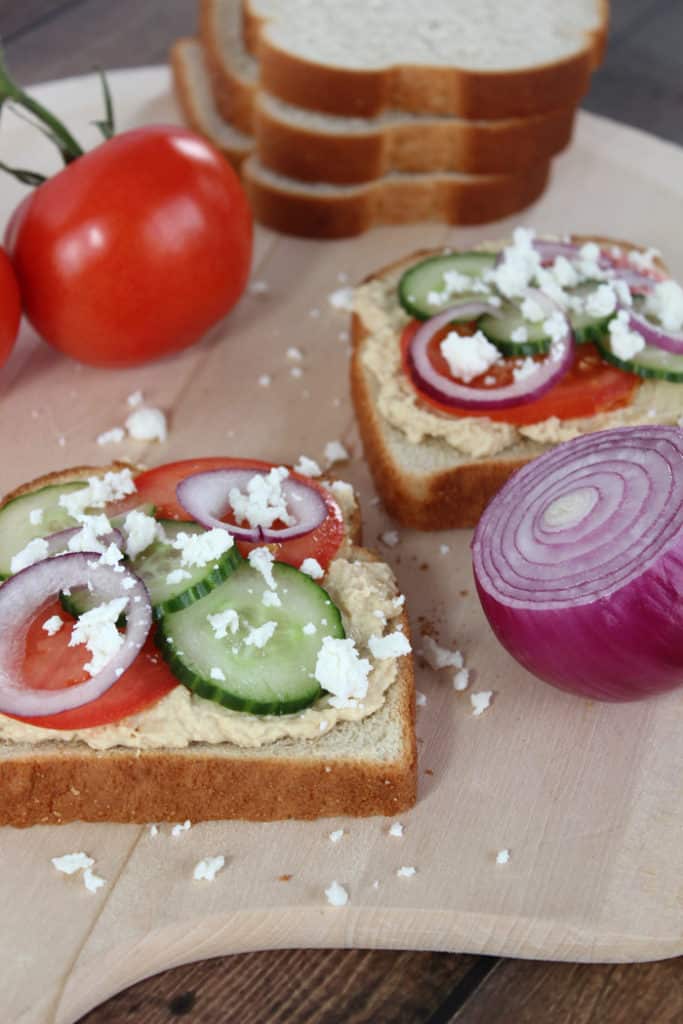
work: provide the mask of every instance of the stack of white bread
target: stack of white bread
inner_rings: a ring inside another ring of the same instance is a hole
[[[603,54],[607,28],[608,0],[402,0],[200,0],[199,39],[180,39],[171,50],[176,92],[189,125],[211,139],[241,172],[257,220],[279,231],[311,237],[342,237],[358,234],[372,226],[434,219],[462,225],[483,223],[514,214],[539,197],[548,181],[551,159],[569,143],[577,107]]]

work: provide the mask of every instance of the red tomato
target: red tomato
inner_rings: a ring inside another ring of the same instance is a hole
[[[178,502],[176,496],[176,487],[180,481],[191,474],[222,468],[248,468],[266,472],[272,468],[272,463],[255,460],[216,457],[181,461],[160,466],[143,473],[135,479],[137,490],[128,503],[132,505],[147,502],[154,503],[156,517],[184,520],[188,520],[188,514]],[[328,508],[328,516],[318,528],[306,535],[278,544],[268,544],[277,560],[285,562],[298,568],[306,557],[315,558],[324,569],[335,555],[344,537],[344,526],[337,504],[326,490],[316,482],[292,472],[292,477],[303,480],[317,489],[323,497]],[[258,544],[238,540],[237,545],[241,553],[245,555]]]
[[[573,366],[558,383],[538,399],[504,409],[488,411],[472,410],[446,405],[423,393],[413,378],[407,355],[411,340],[420,325],[419,321],[412,321],[404,330],[401,341],[403,370],[423,402],[443,412],[456,416],[486,417],[497,422],[505,422],[520,426],[537,423],[556,415],[560,420],[587,417],[624,407],[631,402],[634,392],[641,383],[640,378],[604,362],[593,344],[577,345]],[[510,359],[490,367],[487,373],[469,382],[469,386],[492,392],[495,386],[485,386],[484,376],[494,375],[499,385],[512,383],[512,368]],[[448,364],[441,354],[438,343],[451,328],[446,327],[441,334],[437,334],[430,344],[429,354],[433,367],[445,375],[450,375]]]
[[[66,730],[79,729],[117,722],[127,716],[141,711],[155,703],[179,684],[162,659],[151,636],[134,662],[111,688],[99,698],[83,706],[57,714],[35,717],[10,716],[29,724],[46,728]],[[52,690],[65,688],[89,678],[82,667],[89,657],[83,646],[68,647],[73,620],[62,608],[58,600],[44,607],[34,619],[27,632],[22,678],[27,687]],[[52,638],[41,628],[45,620],[55,614],[59,614],[66,623]]]
[[[19,287],[12,265],[5,251],[0,248],[0,366],[5,363],[13,347],[17,336],[21,315],[21,303]]]
[[[188,130],[169,126],[153,126],[122,133],[82,156],[36,189],[9,224],[7,242],[19,281],[26,314],[38,333],[48,342],[71,357],[93,365],[122,367],[143,363],[192,345],[233,307],[243,290],[249,274],[252,242],[252,222],[246,196],[233,169],[208,142]]]

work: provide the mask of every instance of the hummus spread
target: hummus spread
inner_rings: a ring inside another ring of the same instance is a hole
[[[428,438],[440,439],[460,455],[475,458],[490,458],[526,442],[544,445],[554,445],[586,433],[628,425],[676,423],[683,412],[683,385],[664,381],[643,380],[629,406],[591,417],[565,420],[552,417],[536,424],[519,427],[481,417],[458,417],[442,414],[422,403],[402,369],[398,339],[411,318],[397,302],[396,289],[403,267],[382,278],[370,282],[355,290],[354,309],[368,333],[363,345],[361,359],[377,385],[377,408],[382,417],[412,444],[420,444]]]
[[[328,732],[340,721],[358,721],[382,707],[385,693],[398,676],[398,658],[373,659],[368,648],[370,637],[392,632],[401,616],[401,603],[396,601],[397,589],[391,569],[383,563],[364,560],[359,551],[351,549],[345,557],[338,557],[330,564],[323,585],[341,612],[347,635],[354,639],[360,656],[369,659],[373,668],[369,674],[367,696],[354,707],[331,708],[327,697],[322,697],[302,712],[284,716],[258,716],[229,709],[193,694],[181,684],[152,707],[113,724],[72,731],[43,729],[0,715],[0,740],[18,743],[37,743],[49,741],[81,741],[97,751],[118,747],[142,749],[185,747],[192,743],[231,743],[244,747],[258,747],[282,739],[315,739]]]

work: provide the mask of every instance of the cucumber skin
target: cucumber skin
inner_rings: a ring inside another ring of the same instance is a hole
[[[487,269],[495,263],[498,254],[471,251],[448,254],[444,253],[430,256],[408,268],[401,277],[398,283],[397,290],[400,306],[413,317],[421,321],[428,320],[439,311],[430,311],[426,312],[420,302],[412,303],[408,295],[408,286],[406,282],[408,276],[420,268],[432,263],[440,262],[450,257],[459,258],[465,257],[477,259],[482,265],[482,269]],[[485,297],[482,293],[472,293],[454,297],[454,302],[469,301],[483,301]],[[476,275],[471,275],[474,280]]]
[[[612,353],[604,342],[600,341],[596,341],[596,345],[602,358],[607,362],[626,372],[639,376],[645,379],[649,379],[666,381],[674,383],[683,383],[683,371],[679,372],[669,372],[648,367],[640,366],[633,362],[619,359]]]
[[[245,712],[260,716],[266,715],[281,716],[301,711],[312,705],[324,692],[318,685],[318,692],[312,695],[285,702],[281,701],[273,702],[250,701],[234,697],[217,684],[200,676],[187,667],[175,652],[173,646],[164,632],[164,618],[159,623],[155,638],[155,643],[173,675],[191,691],[199,696],[237,712]]]

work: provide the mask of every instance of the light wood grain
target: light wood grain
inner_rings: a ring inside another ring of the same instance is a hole
[[[421,795],[401,841],[387,837],[385,821],[199,825],[177,840],[132,827],[78,825],[0,833],[3,861],[12,875],[2,934],[7,944],[0,982],[10,1020],[68,1022],[138,978],[170,966],[231,951],[304,946],[451,950],[574,960],[625,960],[672,956],[682,952],[680,857],[683,699],[677,693],[640,706],[610,707],[578,701],[537,683],[497,648],[472,594],[467,531],[422,536],[404,530],[400,547],[383,552],[395,565],[416,626],[427,620],[445,642],[459,644],[473,672],[473,687],[495,689],[493,708],[474,720],[467,698],[453,693],[449,679],[420,666],[418,684],[429,699],[417,722],[421,748]],[[360,451],[347,394],[345,320],[326,302],[341,270],[356,279],[401,252],[445,241],[466,245],[511,230],[507,223],[465,232],[428,224],[373,232],[361,240],[314,244],[258,233],[255,275],[271,285],[267,297],[247,296],[232,316],[198,347],[154,366],[114,373],[78,367],[49,350],[27,331],[0,377],[0,436],[13,439],[0,468],[0,490],[59,465],[103,458],[95,436],[125,416],[125,396],[137,386],[170,413],[171,433],[165,446],[110,450],[155,462],[197,453],[229,451],[281,460],[320,455],[325,441],[341,437],[355,455],[343,471],[365,498],[366,538],[371,544],[389,524],[381,509],[369,503],[373,491]],[[682,157],[674,148],[587,115],[580,121],[576,147],[558,162],[554,187],[526,218],[540,229],[626,235],[661,248],[675,272],[683,272],[683,241],[670,214],[680,200]],[[165,72],[150,72],[112,79],[123,122],[173,117]],[[77,848],[89,851],[109,884],[95,897],[52,871],[48,858]],[[88,89],[79,83],[51,88],[52,105],[69,112],[87,138],[90,114]],[[26,160],[49,160],[42,147],[8,119],[2,144]],[[214,852],[225,852],[228,865],[212,886],[190,881],[194,862]],[[334,876],[349,886],[351,905],[341,912],[325,905],[323,889]],[[284,351],[294,343],[304,351],[304,376],[291,378]],[[12,185],[0,195],[0,218],[5,216],[20,194]],[[332,848],[327,833],[341,823],[349,830],[343,842]],[[394,873],[401,864],[416,864],[416,878],[400,881]],[[507,867],[496,867],[495,852],[505,845],[513,852]],[[274,380],[269,390],[260,389],[256,380],[266,367]],[[450,543],[448,558],[437,553],[442,542]],[[294,876],[286,886],[277,880],[285,872]]]

